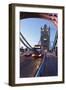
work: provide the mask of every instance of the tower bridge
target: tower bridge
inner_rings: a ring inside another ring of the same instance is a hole
[[[30,56],[22,56],[24,55],[20,56],[20,77],[32,77],[36,76],[34,77],[45,76],[54,76],[58,75],[58,63],[57,56],[54,55],[47,52],[48,53],[42,56],[44,57],[40,58],[36,58],[36,59],[32,57],[32,54],[29,55],[29,52],[28,55]],[[38,44],[36,45],[41,45],[41,49],[44,50],[45,50],[49,51],[50,39],[50,27],[47,27],[47,25],[44,25],[44,27],[41,27],[41,34],[39,42],[37,42]],[[31,18],[32,17],[33,18],[37,18],[35,17],[39,18],[43,18],[44,20],[44,18],[52,21],[56,26],[57,28],[57,18],[55,17],[58,17],[54,14],[53,16],[49,14],[45,13],[44,14],[36,13],[30,13],[22,12],[20,15],[20,19]],[[25,37],[23,36],[21,32],[20,33],[20,37],[21,35],[20,40],[25,47],[29,49],[32,49],[32,47]],[[52,49],[55,49],[57,43],[58,35],[58,31],[56,31],[56,34],[54,40]],[[55,20],[56,18],[56,22]]]

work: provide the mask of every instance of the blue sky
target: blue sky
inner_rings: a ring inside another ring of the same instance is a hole
[[[42,25],[43,28],[44,24],[47,24],[48,28],[50,25],[50,49],[52,47],[55,35],[57,28],[55,26],[50,20],[38,18],[26,18],[28,19],[24,19],[20,20],[20,31],[26,39],[31,45],[32,46],[36,45],[37,43],[38,45],[38,42],[40,39],[41,32],[40,34],[41,29],[40,29]]]

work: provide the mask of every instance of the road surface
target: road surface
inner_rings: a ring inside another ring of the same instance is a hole
[[[33,77],[38,76],[36,77],[45,76],[54,76],[58,75],[58,62],[57,58],[54,54],[50,53],[47,53],[45,57],[46,58],[34,58],[31,56],[26,57],[26,56],[21,55],[20,60],[20,76],[21,78],[24,77],[22,78],[27,77]],[[37,71],[38,73],[36,76]]]
[[[42,61],[42,59],[40,58],[34,59],[36,58],[32,58],[32,56],[27,57],[23,56],[20,58],[20,77],[34,77],[36,73],[39,68],[40,65]]]
[[[58,75],[58,61],[57,56],[54,55],[50,53],[48,53],[45,57],[45,59],[41,66],[39,71],[37,75],[38,77],[41,76],[54,76]]]

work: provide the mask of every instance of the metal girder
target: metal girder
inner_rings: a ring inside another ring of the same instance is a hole
[[[32,47],[25,38],[20,31],[20,34],[22,38],[31,49]]]
[[[24,42],[20,37],[20,40],[24,46],[25,46],[30,49]]]
[[[53,45],[53,49],[54,49],[57,43],[58,36],[58,32],[56,30],[56,33]]]

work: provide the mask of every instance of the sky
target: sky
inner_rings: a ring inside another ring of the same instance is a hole
[[[49,45],[50,49],[52,47],[55,35],[57,29],[53,22],[50,21],[50,20],[38,18],[27,18],[25,19],[21,19],[20,22],[20,28],[19,26],[20,30],[20,31],[26,39],[30,44],[32,47],[37,44],[38,44],[38,41],[39,43],[41,32],[40,34],[41,30],[41,26],[42,28],[46,23],[49,28],[50,25],[50,47]],[[20,42],[20,47],[23,46]]]

